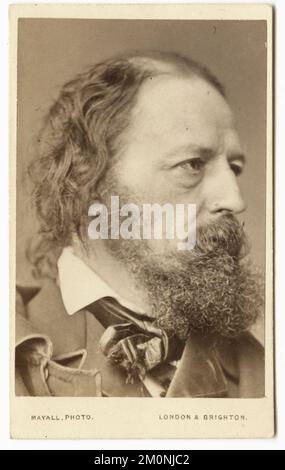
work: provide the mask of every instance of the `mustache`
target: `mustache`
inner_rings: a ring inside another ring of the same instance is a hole
[[[196,244],[194,250],[193,250],[197,256],[208,255],[212,253],[216,255],[221,252],[226,253],[233,258],[240,259],[246,256],[249,251],[249,246],[244,227],[244,223],[239,221],[233,214],[225,214],[220,216],[216,219],[206,224],[201,225],[197,227],[196,238]]]

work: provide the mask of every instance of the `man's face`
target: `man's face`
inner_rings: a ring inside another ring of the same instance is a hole
[[[182,204],[196,204],[197,225],[207,224],[225,213],[238,213],[245,209],[238,187],[237,176],[243,169],[244,160],[230,109],[225,100],[213,86],[198,78],[182,78],[171,76],[160,76],[143,83],[131,116],[131,123],[122,140],[122,149],[119,155],[119,164],[117,168],[117,179],[120,186],[126,188],[134,203]],[[177,240],[158,241],[149,240],[152,249],[156,251],[177,249]]]
[[[256,319],[261,300],[254,273],[242,261],[245,239],[243,229],[234,216],[244,209],[237,182],[237,176],[242,170],[244,162],[238,138],[234,129],[232,114],[223,97],[210,85],[200,79],[186,79],[164,76],[151,79],[142,86],[131,116],[131,124],[120,140],[121,148],[116,161],[102,182],[102,200],[107,206],[111,195],[120,196],[121,203],[150,204],[195,204],[197,215],[197,241],[194,249],[180,252],[177,248],[177,239],[105,240],[106,249],[138,280],[137,285],[147,292],[152,314],[156,317],[159,324],[169,335],[176,334],[185,339],[194,331],[215,333],[225,336],[235,335],[247,329]]]

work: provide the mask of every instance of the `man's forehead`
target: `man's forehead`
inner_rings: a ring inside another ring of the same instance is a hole
[[[169,128],[175,129],[183,127],[207,124],[215,126],[233,127],[233,116],[228,104],[222,95],[215,89],[213,85],[198,77],[186,77],[171,75],[161,75],[148,78],[141,87],[132,114],[132,121],[134,125],[147,132],[165,131]]]

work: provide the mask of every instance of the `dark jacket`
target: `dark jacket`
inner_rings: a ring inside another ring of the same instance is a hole
[[[66,313],[62,300],[59,287],[53,281],[47,281],[43,287],[18,288],[17,295],[16,322],[16,351],[15,355],[16,371],[15,391],[17,396],[98,396],[131,397],[150,396],[144,385],[139,379],[132,383],[126,383],[126,372],[110,362],[99,348],[99,340],[104,331],[103,327],[89,311],[83,310],[71,316]],[[228,397],[255,398],[264,396],[264,351],[262,346],[249,332],[233,340],[220,340],[214,343],[200,337],[191,337],[186,344],[179,364],[166,393],[166,397]]]

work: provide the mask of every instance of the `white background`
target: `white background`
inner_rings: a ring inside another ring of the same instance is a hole
[[[283,240],[285,243],[285,216],[283,205],[285,198],[285,52],[285,0],[276,0],[270,3],[275,6],[275,66],[276,74],[275,85],[275,189],[276,225],[275,229],[276,287],[275,323],[276,341],[276,365],[277,433],[274,438],[265,440],[127,440],[80,440],[76,441],[58,440],[49,441],[37,440],[11,440],[9,436],[9,320],[9,262],[8,167],[9,162],[8,149],[8,100],[9,96],[8,57],[8,5],[16,2],[6,0],[1,0],[0,7],[1,84],[0,89],[1,95],[0,104],[0,143],[1,147],[0,160],[0,206],[1,210],[0,231],[0,272],[1,276],[0,293],[0,443],[0,449],[109,449],[199,449],[285,449],[285,307],[285,250]],[[37,0],[37,3],[86,3],[86,1],[62,1],[58,2]],[[104,2],[97,1],[96,3],[137,3],[113,0],[109,2],[105,0]],[[156,0],[156,3],[174,3]],[[192,3],[217,3],[197,1]],[[16,3],[28,3],[25,1],[17,1]],[[239,3],[252,3],[239,0]],[[218,2],[222,3],[235,3],[237,2]],[[140,3],[155,3],[145,1]],[[175,3],[186,3],[177,1]],[[263,3],[257,1],[253,3]]]

